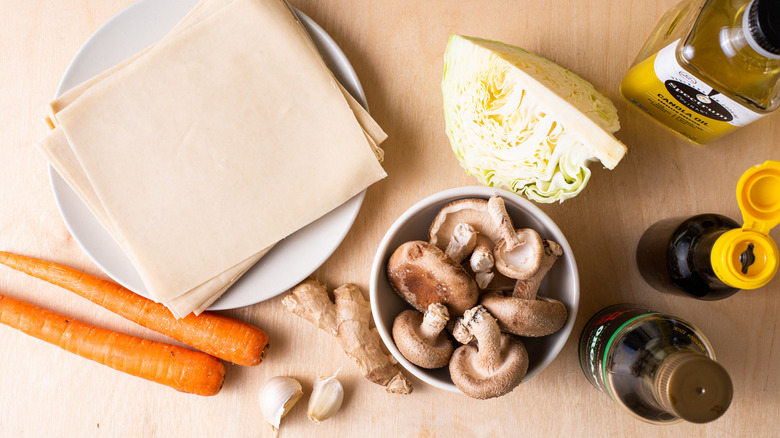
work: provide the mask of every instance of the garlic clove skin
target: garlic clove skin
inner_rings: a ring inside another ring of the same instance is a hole
[[[274,431],[278,430],[280,425],[281,420],[297,402],[303,394],[302,387],[299,381],[290,377],[278,376],[270,379],[264,384],[260,391],[260,408],[263,415],[266,420],[272,427]]]
[[[309,418],[316,423],[324,421],[333,416],[340,408],[342,404],[344,392],[342,384],[336,377],[338,371],[333,376],[325,378],[320,376],[314,384],[312,394],[309,400],[307,413]]]

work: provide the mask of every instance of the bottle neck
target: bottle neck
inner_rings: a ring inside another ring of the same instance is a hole
[[[712,256],[713,248],[716,242],[725,232],[730,230],[721,228],[713,231],[702,236],[698,241],[693,243],[694,246],[693,251],[694,256],[693,261],[694,267],[699,274],[707,281],[717,287],[732,287],[717,276],[713,268],[712,261]]]
[[[756,0],[754,0],[739,10],[732,25],[722,27],[718,34],[720,45],[725,55],[730,58],[737,57],[744,60],[749,60],[751,64],[757,62],[767,62],[773,64],[780,62],[780,54],[773,53],[764,48],[756,39],[754,35],[754,31],[755,23],[751,23],[750,16],[750,11]]]
[[[748,6],[743,10],[742,23],[742,32],[747,43],[754,52],[761,56],[771,59],[780,59],[780,54],[768,50],[772,47],[767,47],[756,39],[761,33],[758,22],[750,18],[756,6],[756,0],[752,0]]]

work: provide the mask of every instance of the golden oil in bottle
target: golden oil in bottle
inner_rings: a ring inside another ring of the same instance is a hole
[[[710,142],[775,110],[780,104],[780,2],[772,0],[685,0],[664,15],[637,57],[621,83],[621,94],[639,108],[663,124],[692,141],[701,144]]]
[[[674,316],[653,311],[631,304],[619,304],[602,309],[588,321],[580,337],[579,350],[580,365],[588,381],[598,389],[609,396],[622,408],[640,420],[659,425],[677,423],[684,420],[695,423],[706,423],[721,417],[729,407],[733,394],[732,382],[726,370],[716,362],[712,346],[701,332],[689,322]]]

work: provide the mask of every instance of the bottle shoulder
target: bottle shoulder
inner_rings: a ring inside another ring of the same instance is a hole
[[[666,229],[668,234],[668,249],[670,256],[674,253],[681,255],[680,249],[673,248],[680,245],[685,246],[685,251],[695,250],[698,242],[707,236],[718,233],[722,233],[726,231],[740,227],[739,223],[732,219],[723,215],[710,213],[681,218],[675,218],[668,220]]]
[[[623,353],[631,355],[642,350],[652,350],[656,359],[661,360],[666,354],[683,349],[689,349],[706,355],[714,359],[714,353],[711,345],[704,335],[691,323],[679,317],[663,313],[654,312],[640,315],[627,322],[615,332],[613,345],[617,346],[621,345],[629,347]],[[610,350],[607,355],[614,357],[618,350]]]
[[[685,0],[665,12],[638,53],[633,63],[635,65],[645,60],[661,49],[686,36],[705,3],[705,0]]]
[[[713,213],[706,213],[684,218],[680,221],[675,234],[685,233],[698,236],[703,234],[712,233],[720,231],[724,231],[740,227],[740,224],[734,220],[724,215]]]

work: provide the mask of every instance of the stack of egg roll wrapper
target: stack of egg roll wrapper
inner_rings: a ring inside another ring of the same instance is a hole
[[[333,76],[289,6],[282,0],[203,0],[160,41],[129,59],[59,96],[50,106],[47,121],[50,131],[37,147],[122,248],[138,272],[151,299],[166,305],[178,317],[206,309],[279,241],[332,210],[386,176],[380,164],[385,133]]]

